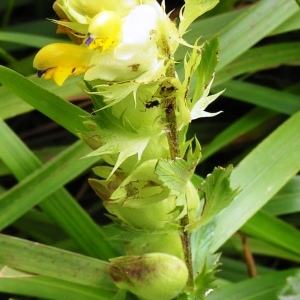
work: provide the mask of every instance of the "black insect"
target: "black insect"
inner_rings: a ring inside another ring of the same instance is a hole
[[[160,101],[158,100],[152,100],[145,103],[146,110],[147,109],[148,109],[159,106],[160,105]]]

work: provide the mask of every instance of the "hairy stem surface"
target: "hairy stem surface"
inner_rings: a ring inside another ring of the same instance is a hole
[[[176,96],[171,96],[169,97],[165,97],[165,110],[167,125],[167,132],[168,140],[170,151],[170,156],[173,161],[180,157],[180,152],[179,137],[177,128],[176,111]],[[187,214],[180,220],[180,224],[182,229],[181,239],[183,247],[185,262],[188,269],[189,275],[187,286],[188,289],[193,289],[193,272],[192,259],[190,239],[190,234],[185,230],[185,226],[189,224],[189,219]],[[173,70],[173,67],[172,70],[169,70],[171,74]]]

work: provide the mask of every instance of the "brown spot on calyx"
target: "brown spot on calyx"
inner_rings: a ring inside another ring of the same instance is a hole
[[[140,64],[134,64],[127,66],[132,70],[130,71],[137,72],[139,70]]]
[[[123,282],[132,283],[132,281],[142,281],[145,283],[149,281],[155,277],[158,271],[158,265],[152,262],[151,260],[150,264],[146,256],[142,255],[137,257],[128,257],[123,260],[125,261],[119,261],[113,262],[109,265],[107,267],[108,272],[115,282]]]
[[[128,276],[137,280],[143,280],[143,281],[148,278],[151,273],[152,276],[153,269],[153,265],[150,266],[145,260],[143,256],[140,257],[132,259],[131,263],[127,265],[123,268],[123,272]]]

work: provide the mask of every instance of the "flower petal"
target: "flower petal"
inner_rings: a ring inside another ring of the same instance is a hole
[[[89,50],[85,47],[76,45],[68,44],[53,43],[46,46],[39,51],[35,57],[33,62],[33,66],[39,71],[40,75],[44,75],[45,79],[53,79],[58,85],[62,85],[62,84],[69,76],[73,75],[77,75],[84,72],[90,68],[90,62],[91,58],[94,54],[94,51]]]

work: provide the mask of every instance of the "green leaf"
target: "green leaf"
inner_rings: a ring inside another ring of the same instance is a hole
[[[300,58],[300,42],[292,42],[290,43],[281,43],[258,47],[251,49],[244,53],[235,60],[218,72],[217,72],[215,81],[214,82],[214,87],[233,78],[239,75],[247,73],[252,73],[257,71],[280,67],[278,66],[288,64],[294,65],[299,64]]]
[[[63,250],[31,242],[17,238],[0,234],[0,241],[1,248],[0,259],[0,263],[25,272],[49,277],[83,285],[99,288],[111,294],[116,289],[112,280],[106,270],[108,263],[89,257]]]
[[[5,101],[0,101],[0,117],[4,120],[8,118],[14,117],[27,112],[34,110],[34,107],[27,103],[22,100],[7,88],[2,86],[0,89],[0,97],[7,100]],[[73,77],[69,78],[64,84],[64,85],[60,87],[56,85],[53,81],[48,80],[44,80],[35,76],[29,76],[28,79],[33,82],[40,86],[44,89],[62,98],[69,98],[80,95],[83,93],[81,88],[78,85],[78,77]]]
[[[284,91],[277,91],[277,90],[251,83],[232,80],[226,82],[226,84],[219,85],[218,88],[225,88],[223,95],[228,97],[249,103],[257,105],[257,106],[267,108],[274,111],[290,115],[296,112],[300,109],[299,97],[291,93]]]
[[[200,271],[204,264],[205,258],[209,252],[209,249],[211,245],[212,241],[213,232],[216,225],[212,222],[202,226],[192,233],[191,238],[191,246],[192,252],[194,278],[197,274]]]
[[[182,65],[184,65],[183,69],[184,71],[184,77],[180,86],[178,90],[177,91],[176,96],[178,104],[178,109],[180,112],[180,119],[178,120],[182,119],[181,123],[185,124],[189,124],[191,120],[190,113],[189,108],[188,110],[187,104],[190,104],[190,100],[188,100],[188,97],[191,80],[193,78],[193,74],[195,70],[198,66],[201,61],[202,57],[202,55],[200,51],[197,46],[197,43],[195,43],[195,47],[192,50],[191,54],[186,54],[184,61]]]
[[[249,279],[249,276],[247,271],[247,267],[244,261],[238,260],[235,259],[237,258],[230,258],[226,257],[226,255],[224,251],[220,259],[221,264],[221,268],[219,273],[218,274],[218,278],[221,278],[226,280],[225,284],[229,285],[230,283],[229,282],[233,283],[242,281],[243,280]],[[260,275],[267,274],[265,273],[270,273],[273,269],[256,264],[257,270]],[[216,290],[216,292],[223,287],[219,286]],[[232,253],[231,251],[230,256]]]
[[[163,183],[162,184],[170,189],[170,195],[176,196],[176,206],[181,206],[181,213],[177,218],[179,219],[189,212],[189,211],[194,209],[194,205],[189,202],[194,200],[191,194],[188,198],[188,192],[189,190],[187,185],[189,180],[193,174],[193,170],[195,166],[189,169],[189,164],[184,160],[178,157],[175,161],[168,159],[160,159],[157,164],[155,169],[155,173]]]
[[[83,132],[80,132],[80,137],[89,144],[92,142],[91,139],[99,141],[98,145],[94,145],[100,147],[92,152],[86,155],[86,157],[97,157],[105,155],[110,155],[119,154],[111,174],[114,173],[123,162],[130,157],[137,154],[137,158],[136,162],[141,159],[142,154],[144,151],[150,140],[150,136],[146,135],[135,130],[127,124],[124,124],[122,120],[115,118],[108,109],[101,110],[101,114],[98,113],[97,120],[98,124],[94,123],[96,128],[92,131],[87,133]],[[91,126],[90,122],[89,126]]]
[[[279,288],[284,285],[285,280],[287,276],[294,274],[295,270],[290,269],[290,270],[278,272],[273,272],[269,274],[263,275],[236,283],[227,285],[219,289],[215,289],[212,293],[208,295],[207,300],[218,300],[222,299],[241,300],[256,300],[275,299]]]
[[[208,290],[216,287],[215,282],[214,284],[215,278],[214,276],[217,270],[220,254],[213,254],[209,251],[212,240],[213,231],[215,226],[212,222],[200,227],[199,229],[192,233],[191,242],[192,255],[193,265],[193,274],[195,282],[194,295],[198,297],[195,299],[205,299],[205,294]]]
[[[300,212],[300,176],[295,176],[292,180],[287,183],[278,193],[278,194],[273,197],[263,208],[263,210],[273,215],[279,215],[295,213]]]
[[[32,47],[41,48],[51,43],[57,43],[62,42],[62,39],[54,38],[50,38],[45,36],[41,36],[34,34],[23,33],[17,32],[11,32],[1,31],[0,34],[0,40],[4,42],[18,43],[19,44],[28,46]]]
[[[133,95],[133,98],[135,98],[138,90],[141,84],[132,80],[132,81],[122,83],[118,83],[110,85],[106,84],[101,85],[97,85],[93,90],[97,87],[97,91],[92,91],[92,89],[90,89],[91,92],[98,96],[103,96],[105,100],[105,104],[104,107],[107,108],[117,104],[118,103],[122,101],[126,101],[124,99],[128,96]],[[88,83],[86,83],[87,85],[88,87]],[[136,101],[136,99],[133,100]]]
[[[203,47],[201,47],[201,54],[197,48],[193,49],[188,60],[184,59],[184,79],[177,93],[179,105],[180,116],[183,124],[190,123],[191,120],[203,117],[213,117],[221,112],[211,113],[205,111],[206,107],[216,99],[222,92],[209,96],[210,89],[213,83],[215,68],[218,61],[218,39],[215,38],[210,41],[205,43]],[[186,98],[191,94],[191,100]],[[189,93],[190,86],[193,90]],[[194,72],[196,76],[192,76]],[[179,68],[179,73],[182,72]]]
[[[181,36],[182,35],[186,32],[187,29],[194,20],[206,12],[210,10],[218,4],[219,0],[185,0],[185,3],[183,12],[180,16],[179,32]]]
[[[170,189],[170,195],[176,196],[176,205],[181,207],[181,212],[177,219],[183,217],[187,213],[190,220],[194,219],[199,207],[199,198],[197,192],[194,187],[190,180],[193,175],[194,170],[199,161],[200,155],[200,145],[196,138],[195,143],[196,145],[193,153],[192,147],[190,141],[190,146],[187,152],[187,159],[186,161],[178,157],[175,161],[168,159],[159,159],[155,169],[155,174],[157,174],[159,179],[164,183],[162,184]]]
[[[256,43],[269,34],[277,27],[297,12],[299,8],[294,1],[286,0],[279,0],[275,2],[272,0],[264,0],[258,2],[250,7],[231,22],[220,32],[220,61],[217,67],[217,71],[219,71]]]
[[[96,161],[79,160],[86,152],[86,146],[79,142],[46,165],[29,176],[18,184],[12,189],[1,195],[0,208],[2,212],[0,220],[0,227],[4,228],[12,223],[35,205],[41,203],[41,207],[48,213],[72,236],[89,253],[96,256],[103,255],[107,258],[112,255],[110,248],[102,241],[98,240],[103,234],[90,218],[67,192],[62,190],[58,191],[65,183],[72,179],[67,173],[71,172],[73,178],[87,168]],[[77,155],[78,162],[76,166],[76,171],[69,167],[69,164],[74,165],[74,160]],[[58,192],[42,203],[41,202],[55,192]],[[22,198],[22,205],[20,205],[19,198]],[[32,186],[40,187],[32,190]],[[67,172],[64,175],[63,169]],[[75,220],[80,221],[79,225]]]
[[[0,144],[0,156],[16,178],[22,182],[6,193],[1,194],[0,208],[7,211],[1,215],[0,227],[4,228],[37,204],[64,230],[76,241],[85,252],[93,256],[107,259],[113,256],[115,252],[106,240],[104,239],[105,235],[101,229],[80,206],[77,202],[66,190],[61,188],[63,184],[72,180],[76,176],[91,166],[97,159],[80,160],[81,157],[87,153],[87,147],[81,142],[77,143],[63,152],[49,163],[40,168],[43,164],[38,159],[10,129],[5,123],[0,120],[1,143]],[[22,196],[22,206],[20,203],[20,192]],[[39,187],[32,190],[32,186]]]
[[[218,271],[219,261],[221,254],[208,254],[205,258],[202,267],[197,276],[195,280],[195,290],[194,294],[198,297],[195,299],[206,299],[206,296],[212,289],[217,287],[216,283],[214,282],[216,278],[215,277],[216,272]]]
[[[112,293],[99,288],[90,287],[75,283],[59,279],[22,272],[8,267],[4,265],[1,269],[0,284],[0,292],[18,295],[48,299],[58,300],[65,299],[80,300],[84,299],[89,300],[105,300],[111,297]]]
[[[247,242],[250,248],[253,255],[259,255],[280,258],[291,261],[296,262],[300,262],[300,255],[286,248],[285,243],[278,243],[265,239],[263,235],[258,233],[258,230],[254,231],[249,231],[245,228],[244,232],[250,233],[247,237]],[[243,246],[240,235],[233,235],[222,247],[222,253],[230,253],[230,255],[242,255],[244,251]],[[274,220],[268,228],[272,232],[276,232],[280,224],[274,222]],[[254,222],[252,220],[253,227],[258,227],[262,225],[262,223]],[[297,238],[296,233],[292,239],[294,240]],[[271,219],[266,219],[266,223]],[[261,275],[260,271],[257,272]],[[247,273],[245,270],[245,276]],[[265,218],[265,215],[262,217]]]
[[[205,42],[219,35],[219,34],[226,26],[240,15],[247,9],[242,8],[241,9],[235,10],[225,13],[211,17],[200,18],[191,24],[188,31],[185,33],[184,38],[189,44],[194,44],[197,39],[199,39],[199,32],[200,34],[200,42]],[[188,49],[184,46],[180,45],[177,50],[175,54],[176,61],[181,61],[185,56]],[[180,65],[177,66],[180,67]]]
[[[250,14],[249,6],[245,6],[245,7],[224,13],[215,15],[207,18],[201,18],[193,22],[184,36],[185,40],[191,44],[193,44],[199,37],[199,33],[201,33],[201,37],[200,41],[204,42],[211,39],[216,36],[219,36],[230,23],[235,22],[240,19],[242,23],[242,15],[249,11]],[[294,14],[289,17],[290,11],[288,10],[284,10],[281,17],[286,19],[268,34],[270,36],[300,29],[300,12],[296,9]],[[256,35],[236,35],[232,40],[227,42],[235,46],[234,44],[239,43],[241,44],[250,42],[252,39],[256,39]],[[186,53],[186,47],[180,46],[176,53],[176,61],[182,60]],[[257,25],[260,26],[269,26],[265,24],[256,24],[255,21],[251,22],[251,16],[247,21],[251,23],[248,28],[252,28]],[[226,48],[221,44],[222,51],[230,52],[231,48]],[[287,5],[295,8],[292,2],[292,1],[285,1]],[[246,30],[246,27],[238,28],[239,24],[235,30]],[[268,8],[262,14],[262,16],[269,13]],[[257,42],[251,42],[251,46],[247,46],[248,49]],[[269,5],[275,4],[274,1],[270,0]],[[235,52],[231,52],[235,59],[239,55],[235,56]],[[253,16],[252,18],[260,18],[259,16]],[[227,43],[225,38],[222,42]],[[268,19],[263,22],[267,23]],[[267,30],[267,28],[263,28],[263,30]]]
[[[197,100],[203,95],[204,91],[211,81],[216,67],[218,62],[219,44],[219,39],[216,37],[208,41],[204,44],[201,51],[201,61],[198,67],[195,72],[196,78],[196,85],[195,90],[193,94],[193,100]]]
[[[0,202],[0,209],[2,212],[0,219],[0,227],[4,228],[10,224],[29,209],[43,200],[72,179],[68,174],[71,169],[73,178],[85,170],[98,160],[94,159],[89,161],[78,160],[87,152],[86,146],[80,141],[79,141],[51,161],[46,164],[40,169],[38,169],[27,177],[13,188],[1,195]],[[70,167],[70,164],[74,164],[74,159],[78,159],[76,166],[77,173]],[[22,205],[20,205],[19,198],[22,198]],[[33,185],[40,188],[32,189]],[[44,184],[45,188],[42,188]]]
[[[155,171],[159,178],[163,183],[163,185],[167,187],[171,190],[171,194],[178,197],[183,194],[187,183],[192,175],[192,171],[188,163],[184,160],[178,157],[175,161],[168,159],[160,159],[157,164]],[[194,167],[196,166],[191,166]]]
[[[208,85],[203,92],[203,94],[200,99],[197,100],[193,106],[191,110],[191,116],[192,120],[199,118],[206,117],[212,117],[222,112],[223,111],[221,111],[214,113],[210,113],[204,110],[210,104],[218,98],[223,92],[223,91],[217,93],[209,96],[210,89],[213,82],[214,77],[213,77]]]
[[[258,211],[243,227],[242,225],[242,230],[248,234],[259,238],[271,244],[276,245],[288,251],[292,254],[300,256],[300,250],[298,246],[298,242],[300,239],[300,231],[291,225],[263,211]],[[276,232],[276,234],[269,234],[272,232]]]
[[[239,138],[248,133],[253,129],[258,128],[277,115],[275,112],[263,108],[255,108],[227,127],[220,133],[214,137],[214,138],[210,143],[206,145],[202,152],[201,162],[203,162],[212,155],[227,145]]]
[[[190,188],[187,185],[193,175],[193,172],[200,159],[200,145],[197,139],[195,139],[195,150],[192,149],[192,141],[188,142],[190,143],[187,153],[187,160],[184,160],[178,157],[175,161],[168,159],[159,159],[155,169],[155,172],[163,183],[163,185],[170,189],[170,195],[173,195],[177,197],[176,204],[180,206],[182,205],[186,206],[186,197],[189,193],[185,190]]]
[[[192,231],[199,227],[207,223],[217,215],[221,211],[225,208],[231,203],[238,192],[238,189],[233,190],[230,186],[230,176],[233,168],[234,167],[230,166],[225,169],[220,167],[215,167],[212,173],[207,176],[205,181],[201,184],[200,189],[204,194],[205,200],[204,207],[200,217],[193,223],[188,226],[188,230]]]
[[[292,31],[298,30],[300,27],[300,11],[299,11],[294,14],[287,20],[281,24],[276,29],[271,32],[271,35],[276,35]]]
[[[37,85],[21,75],[7,68],[0,66],[0,82],[15,94],[26,102],[31,105],[56,122],[56,123],[61,125],[72,133],[77,135],[77,130],[84,130],[83,117],[88,116],[88,113],[53,94]]]
[[[245,158],[239,164],[232,173],[231,180],[232,187],[240,189],[240,192],[232,203],[217,216],[217,220],[213,244],[212,245],[212,251],[215,251],[271,198],[300,170],[300,139],[296,138],[300,127],[300,112],[298,112],[280,126],[259,145]]]
[[[278,299],[281,300],[299,300],[300,298],[300,270],[293,276],[291,276],[287,278],[287,282],[283,289],[278,293]]]

